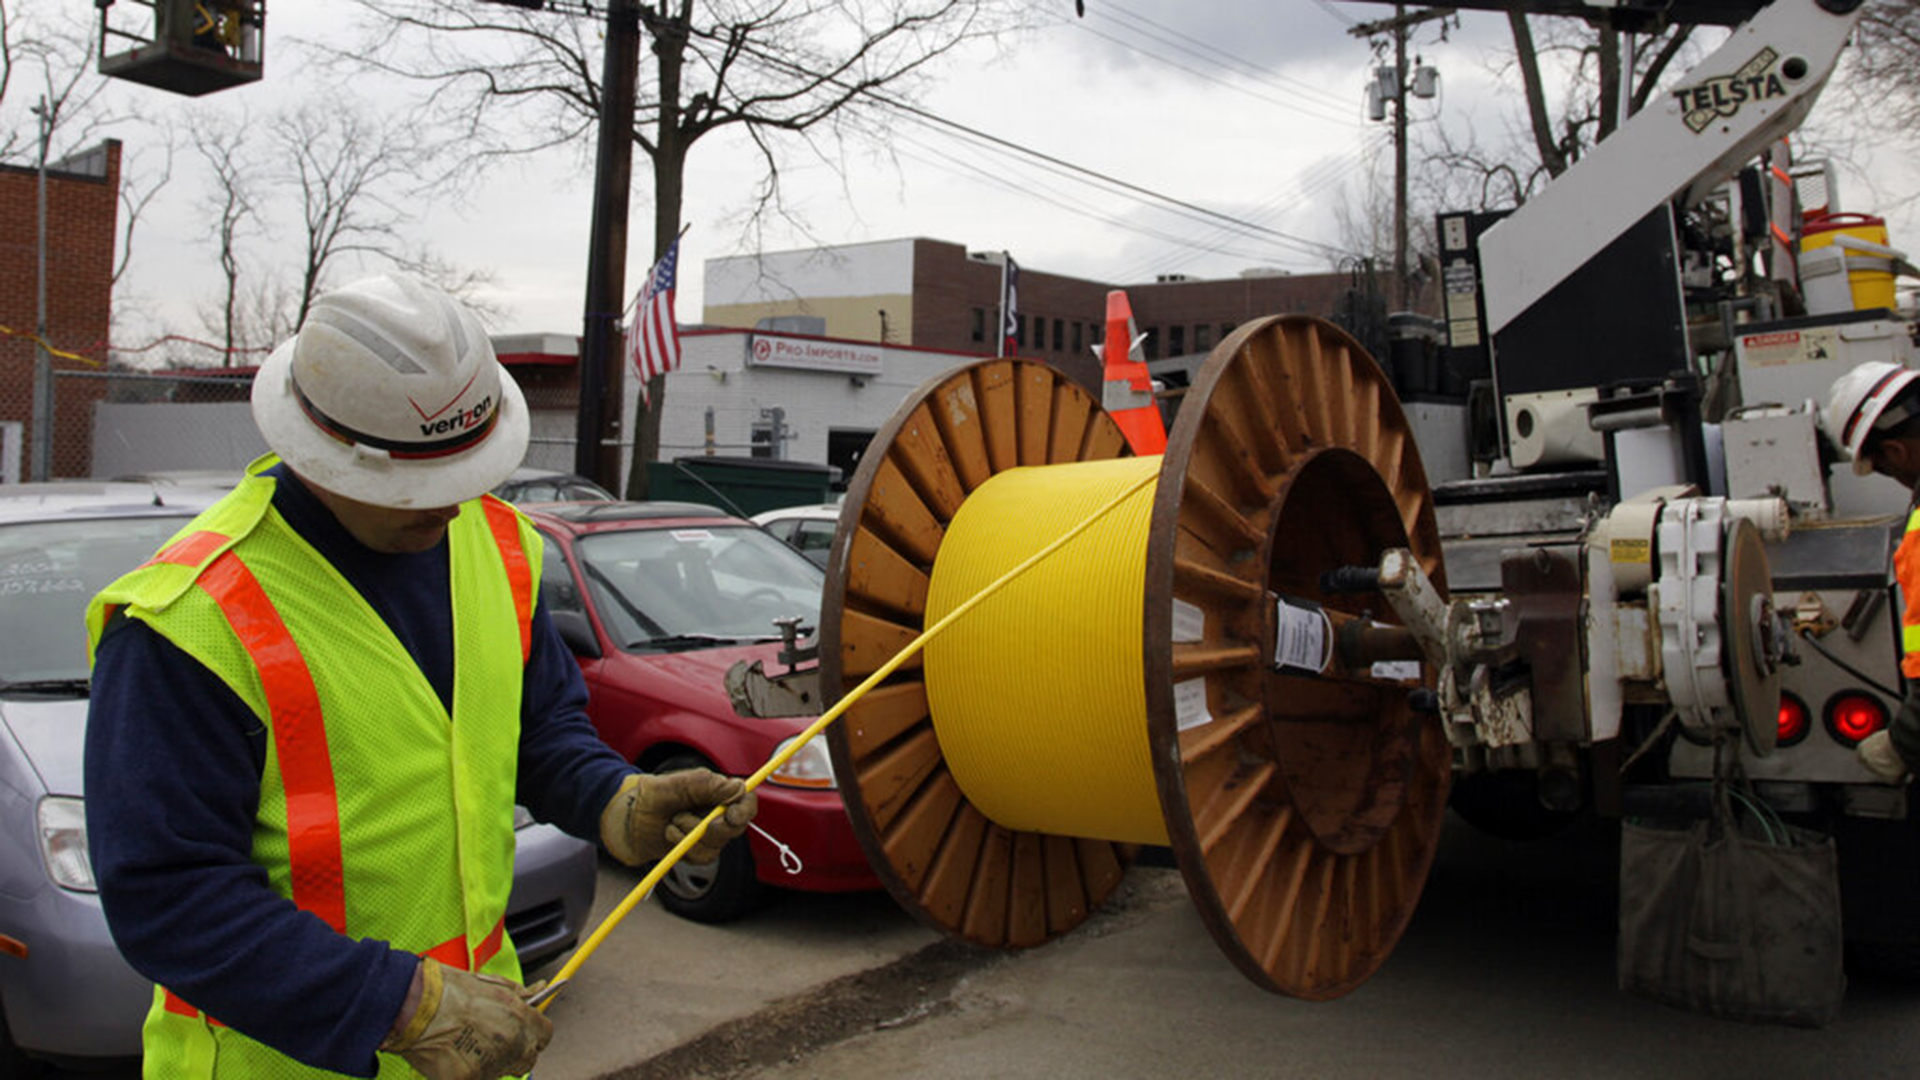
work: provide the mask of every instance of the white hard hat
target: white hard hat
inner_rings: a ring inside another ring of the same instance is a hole
[[[300,331],[273,351],[254,379],[252,413],[267,444],[298,474],[327,490],[365,503],[396,508],[448,507],[483,494],[508,477],[521,462],[528,441],[529,419],[523,394],[499,362],[477,317],[455,298],[410,277],[390,273],[358,281],[316,298]]]
[[[1890,361],[1869,361],[1860,364],[1836,380],[1831,387],[1826,419],[1828,431],[1852,459],[1854,472],[1862,476],[1871,472],[1871,464],[1860,451],[1873,429],[1905,419],[1906,411],[1888,415],[1887,409],[1920,373]]]

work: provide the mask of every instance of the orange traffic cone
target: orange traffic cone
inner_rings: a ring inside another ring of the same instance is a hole
[[[1112,290],[1107,293],[1106,333],[1101,352],[1104,365],[1103,407],[1113,416],[1135,454],[1141,456],[1164,454],[1166,447],[1166,434],[1163,419],[1153,395],[1151,378],[1139,346],[1142,339],[1137,337],[1129,300],[1124,290]]]

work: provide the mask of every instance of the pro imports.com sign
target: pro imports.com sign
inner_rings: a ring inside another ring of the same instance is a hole
[[[752,367],[786,368],[877,376],[882,370],[882,351],[880,347],[854,343],[801,339],[753,334],[748,341],[748,365]]]

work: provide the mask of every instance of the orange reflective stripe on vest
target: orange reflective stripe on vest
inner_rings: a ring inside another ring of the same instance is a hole
[[[161,550],[143,565],[164,564],[187,566],[196,566],[214,551],[228,542],[230,538],[219,533],[208,531],[199,531],[183,537]]]
[[[1920,678],[1920,511],[1915,511],[1909,518],[1906,531],[1894,555],[1893,562],[1894,576],[1902,597],[1902,628],[1901,671],[1906,678]]]
[[[502,557],[515,606],[521,637],[521,649],[523,662],[530,656],[531,638],[531,621],[534,603],[531,571],[525,551],[522,545],[518,513],[501,500],[488,497],[481,500],[488,524]]]
[[[504,916],[483,940],[469,952],[467,940],[463,937],[457,937],[426,951],[423,955],[447,966],[470,971],[477,971],[498,953],[504,941]]]
[[[335,783],[318,694],[303,656],[258,581],[231,550],[208,565],[198,582],[219,607],[257,668],[273,720],[271,728],[285,792],[292,900],[297,906],[322,918],[335,932],[345,932],[346,918],[339,815]]]

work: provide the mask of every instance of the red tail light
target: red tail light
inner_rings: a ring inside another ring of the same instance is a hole
[[[1862,692],[1848,691],[1834,696],[1828,701],[1825,713],[1826,726],[1831,734],[1839,741],[1849,746],[1856,745],[1870,735],[1886,726],[1888,719],[1887,709],[1878,699]]]
[[[1795,745],[1805,739],[1810,729],[1810,715],[1806,704],[1791,693],[1782,693],[1777,726],[1777,745],[1784,747]]]

